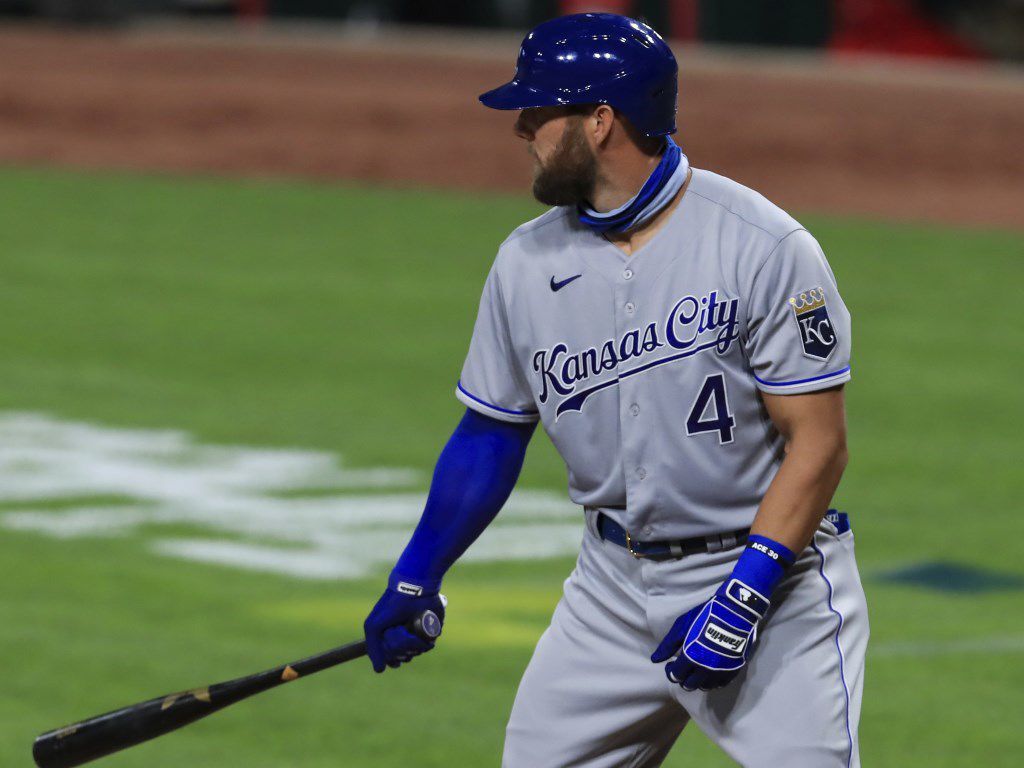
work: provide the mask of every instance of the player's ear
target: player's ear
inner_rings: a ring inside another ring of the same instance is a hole
[[[613,108],[606,104],[598,104],[595,108],[588,121],[590,124],[591,136],[597,146],[603,145],[608,139],[611,133],[613,124],[615,119],[615,112]]]

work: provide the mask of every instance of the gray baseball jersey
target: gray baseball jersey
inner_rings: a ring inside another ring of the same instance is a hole
[[[473,335],[456,394],[469,407],[494,418],[512,421],[540,421],[567,465],[571,500],[583,506],[611,509],[620,523],[646,540],[708,535],[749,526],[783,456],[783,441],[768,417],[757,390],[774,394],[804,393],[838,385],[850,379],[850,319],[830,268],[816,240],[790,216],[757,193],[712,172],[694,169],[689,186],[670,218],[646,245],[629,257],[604,238],[579,223],[572,208],[557,208],[522,226],[502,244],[486,283]]]

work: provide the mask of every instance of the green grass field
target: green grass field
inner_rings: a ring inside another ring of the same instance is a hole
[[[350,465],[412,467],[426,475],[462,408],[452,396],[484,275],[504,234],[539,211],[524,198],[308,185],[0,170],[0,411],[29,411],[115,427],[181,429],[205,443],[312,448],[342,454]],[[854,379],[848,389],[852,460],[836,501],[853,514],[873,623],[861,734],[863,763],[868,766],[1016,766],[1024,749],[1024,630],[1019,489],[1024,368],[1024,235],[807,217],[831,261],[855,320]],[[355,638],[385,574],[349,581],[303,580],[155,556],[144,547],[149,531],[65,540],[0,527],[0,654],[5,675],[0,707],[0,765],[28,766],[31,739],[44,729],[148,696],[245,673]],[[358,663],[268,694],[181,732],[108,760],[107,766],[380,767],[497,766],[506,717],[522,670],[551,612],[572,560],[458,565],[445,585],[453,606],[440,649],[399,672],[376,677]],[[534,442],[520,486],[561,492],[564,466],[541,434]],[[728,761],[694,729],[684,736],[667,765],[725,766]],[[886,575],[919,567],[922,578],[895,580]],[[0,514],[22,505],[7,499]]]

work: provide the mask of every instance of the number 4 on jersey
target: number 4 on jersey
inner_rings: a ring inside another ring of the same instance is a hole
[[[692,435],[708,432],[718,432],[720,445],[732,442],[735,420],[729,410],[723,374],[712,374],[705,379],[686,422],[687,434]],[[711,412],[705,417],[706,412]]]

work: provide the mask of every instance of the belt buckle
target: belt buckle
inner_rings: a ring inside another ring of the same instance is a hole
[[[636,559],[644,559],[648,556],[640,552],[635,551],[632,546],[633,541],[628,530],[624,529],[626,538],[626,548],[629,553]]]

